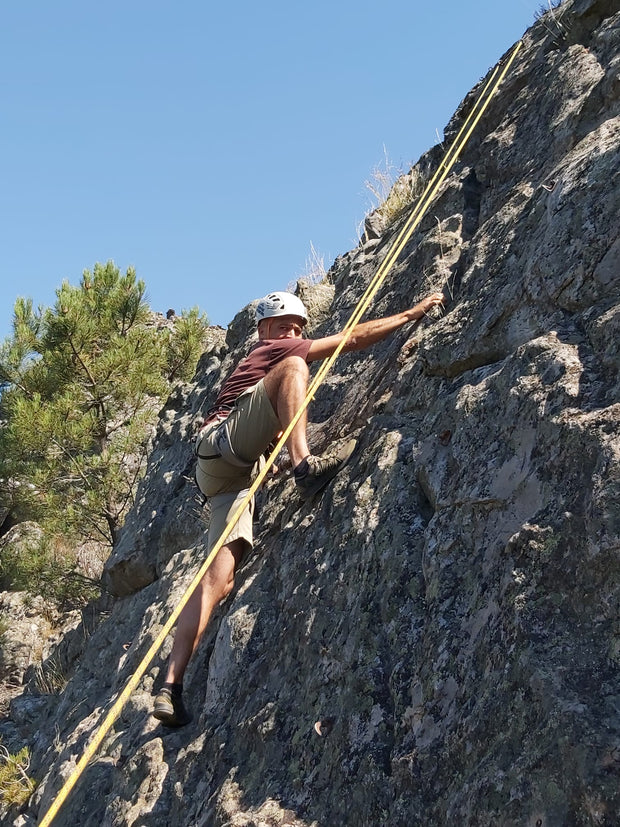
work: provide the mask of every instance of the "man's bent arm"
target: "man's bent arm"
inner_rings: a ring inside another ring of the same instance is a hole
[[[362,350],[386,338],[392,333],[409,322],[419,320],[433,307],[443,303],[444,297],[442,293],[433,293],[411,308],[393,316],[363,322],[355,326],[343,349],[345,351],[351,351]],[[312,341],[307,358],[308,362],[327,358],[335,352],[345,335],[343,332],[337,334]]]

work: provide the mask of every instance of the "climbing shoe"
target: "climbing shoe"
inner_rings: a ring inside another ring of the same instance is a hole
[[[173,727],[180,727],[186,725],[192,720],[192,716],[187,710],[184,705],[182,697],[182,688],[180,685],[168,684],[163,687],[157,696],[155,701],[153,713],[154,717],[161,721],[164,726]]]
[[[309,499],[323,489],[344,466],[356,447],[356,440],[352,439],[337,449],[320,456],[308,455],[294,470],[294,476],[297,489],[304,500]]]

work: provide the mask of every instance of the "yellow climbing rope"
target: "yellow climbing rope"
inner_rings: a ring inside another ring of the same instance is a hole
[[[38,826],[48,827],[73,788],[90,760],[94,755],[157,652],[228,536],[259,487],[318,388],[345,346],[350,336],[420,221],[441,184],[458,158],[474,129],[510,68],[522,44],[520,40],[511,53],[502,71],[496,67],[471,110],[439,167],[425,189],[412,212],[398,234],[388,254],[368,286],[343,330],[344,336],[333,354],[322,363],[308,389],[306,398],[279,440],[264,466],[179,602],[162,628],[128,682],[106,715],[73,771],[62,787]]]

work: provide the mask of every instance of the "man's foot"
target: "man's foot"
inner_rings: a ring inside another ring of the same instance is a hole
[[[353,438],[339,448],[322,456],[308,456],[293,470],[297,489],[304,500],[309,499],[323,489],[344,466],[353,452],[357,443]]]
[[[164,726],[173,727],[180,727],[186,725],[192,720],[192,716],[187,710],[184,705],[182,697],[182,687],[179,685],[164,685],[157,697],[155,701],[153,713],[154,717],[161,721]]]

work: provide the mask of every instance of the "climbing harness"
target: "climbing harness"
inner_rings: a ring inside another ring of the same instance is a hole
[[[228,418],[224,418],[218,425],[217,421],[208,425],[199,432],[196,442],[195,451],[197,458],[205,461],[217,459],[223,459],[230,464],[245,469],[253,467],[256,461],[248,461],[238,456],[234,451],[232,446],[228,424]],[[205,437],[212,434],[213,436],[214,446],[218,453],[212,454],[204,454],[200,453],[201,447]]]
[[[281,436],[264,466],[259,473],[211,551],[177,605],[163,626],[123,690],[112,705],[81,757],[73,771],[62,787],[41,821],[38,827],[48,827],[99,747],[169,633],[183,609],[256,492],[318,388],[345,346],[350,336],[420,221],[443,181],[455,163],[474,129],[510,68],[522,44],[520,40],[511,53],[502,71],[496,67],[468,115],[447,153],[394,242],[382,264],[368,286],[343,330],[343,337],[333,354],[323,362],[309,388],[302,404]]]

